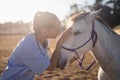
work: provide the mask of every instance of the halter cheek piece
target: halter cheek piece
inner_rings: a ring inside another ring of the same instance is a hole
[[[94,49],[97,39],[97,34],[94,28],[94,22],[93,20],[92,27],[91,36],[85,43],[80,46],[76,48],[72,49],[62,46],[63,49],[73,52],[77,55],[78,59],[79,65],[83,70],[88,70],[94,65],[96,61],[94,60],[88,67],[84,68],[82,62],[83,64],[84,57],[85,59],[85,53],[82,57],[81,59],[77,51],[79,49],[86,45],[91,39],[93,43],[93,47]]]

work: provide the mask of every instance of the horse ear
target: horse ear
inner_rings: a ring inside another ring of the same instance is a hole
[[[99,15],[102,10],[103,9],[99,9],[99,10],[91,12],[89,15],[90,20],[94,20],[94,18],[98,15]]]
[[[96,16],[95,17],[101,13],[102,9],[99,9],[99,10],[91,12],[90,15]]]

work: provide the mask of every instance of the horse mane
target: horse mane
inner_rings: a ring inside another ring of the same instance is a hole
[[[97,20],[103,24],[103,26],[104,24],[106,28],[107,27],[109,29],[111,29],[107,22],[104,20],[102,20],[104,19],[99,16],[97,16],[96,19]]]
[[[105,26],[103,27],[108,33],[111,32],[115,35],[113,36],[115,36],[119,37],[115,31],[113,31],[109,25],[108,25],[106,21],[104,21],[101,17],[97,16],[96,19],[97,20],[102,24]],[[119,39],[120,39],[120,38],[119,38]]]

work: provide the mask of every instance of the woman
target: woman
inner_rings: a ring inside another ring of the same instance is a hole
[[[27,35],[21,40],[13,51],[12,55],[11,56],[8,61],[8,65],[6,69],[4,71],[1,76],[1,80],[33,80],[35,74],[40,75],[43,71],[48,70],[54,70],[56,66],[59,59],[60,52],[61,46],[69,34],[71,30],[69,29],[63,33],[63,34],[57,42],[57,45],[55,51],[54,51],[52,56],[50,60],[49,57],[49,55],[47,49],[48,42],[47,41],[48,38],[56,38],[59,32],[60,28],[60,22],[56,15],[52,14],[54,13],[46,12],[37,12],[34,18],[33,24],[33,28],[34,32]]]

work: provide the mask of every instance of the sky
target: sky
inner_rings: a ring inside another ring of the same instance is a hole
[[[69,15],[70,9],[70,5],[74,4],[75,3],[82,5],[85,5],[85,1],[88,1],[88,4],[93,4],[95,0],[0,0],[0,23],[2,23],[10,21],[14,22],[19,21],[29,22],[33,20],[34,14],[38,11],[48,11],[53,13],[57,15],[60,20],[63,20],[68,13]]]

